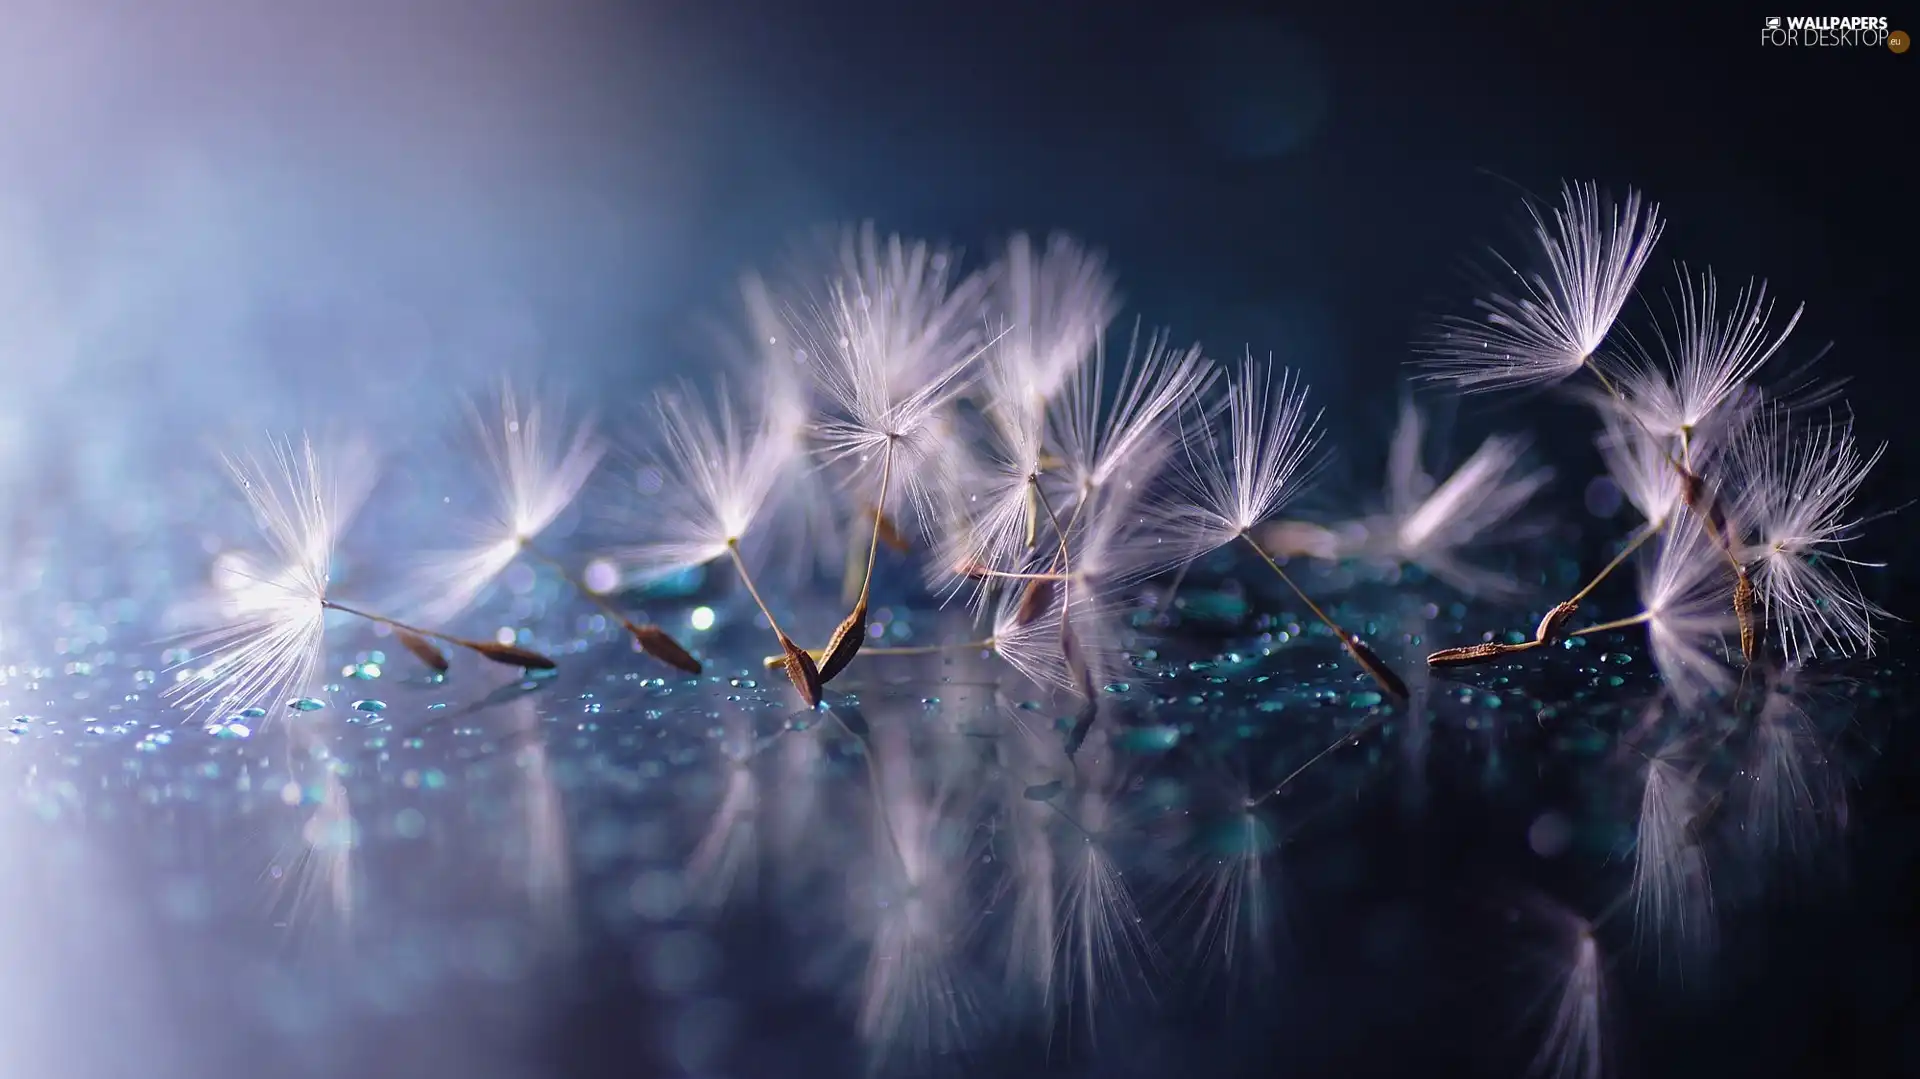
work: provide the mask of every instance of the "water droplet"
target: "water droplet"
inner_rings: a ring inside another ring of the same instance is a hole
[[[1370,708],[1380,704],[1384,698],[1380,693],[1372,691],[1361,691],[1353,694],[1350,699],[1350,704],[1356,708]]]
[[[358,711],[373,714],[383,713],[387,706],[383,701],[372,699],[363,699],[352,702],[352,707]]]
[[[326,707],[325,702],[311,697],[299,697],[289,701],[287,707],[292,710],[306,712],[321,710]]]
[[[252,719],[264,718],[268,714],[264,708],[256,707],[250,707],[243,710],[238,714],[242,717]]]
[[[1114,682],[1106,684],[1103,688],[1105,692],[1116,694],[1122,694],[1128,692],[1131,688],[1130,684],[1125,682]]]

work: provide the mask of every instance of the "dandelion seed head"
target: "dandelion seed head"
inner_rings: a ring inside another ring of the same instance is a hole
[[[607,450],[589,418],[567,425],[558,404],[543,408],[538,402],[524,402],[511,384],[501,384],[497,401],[487,405],[470,397],[465,403],[471,429],[487,466],[491,505],[485,513],[454,524],[465,541],[461,547],[430,553],[416,564],[411,592],[397,601],[398,606],[429,622],[445,622],[468,610],[489,585],[575,501]]]
[[[1746,539],[1739,556],[1747,563],[1784,660],[1797,664],[1814,657],[1823,647],[1849,654],[1871,651],[1875,636],[1873,621],[1886,613],[1865,597],[1850,570],[1867,564],[1845,557],[1843,546],[1858,538],[1862,521],[1850,513],[1853,496],[1884,452],[1885,444],[1864,456],[1853,437],[1851,420],[1795,424],[1785,409],[1772,408],[1748,425],[1733,442],[1728,467],[1738,491],[1731,514]]]
[[[1507,575],[1475,566],[1467,556],[1468,550],[1517,537],[1512,519],[1553,476],[1551,468],[1520,471],[1526,440],[1515,436],[1491,436],[1444,481],[1435,485],[1422,464],[1421,437],[1424,422],[1410,399],[1404,401],[1400,420],[1390,447],[1386,513],[1319,536],[1299,532],[1283,550],[1298,550],[1324,558],[1359,556],[1393,563],[1418,565],[1436,578],[1469,595],[1510,595],[1519,590]]]
[[[1322,462],[1315,456],[1320,442],[1319,413],[1307,413],[1307,390],[1294,372],[1255,360],[1249,353],[1242,361],[1237,378],[1229,385],[1224,404],[1226,438],[1215,437],[1212,412],[1203,409],[1186,428],[1174,499],[1161,508],[1167,530],[1192,556],[1222,545],[1269,519],[1302,491]]]
[[[1685,490],[1682,475],[1662,441],[1625,414],[1610,411],[1602,413],[1603,433],[1596,442],[1610,477],[1650,526],[1659,527],[1672,518],[1684,503]]]
[[[1142,342],[1137,328],[1109,404],[1106,367],[1103,354],[1075,369],[1049,413],[1049,445],[1061,459],[1059,506],[1070,507],[1098,490],[1118,482],[1147,483],[1166,458],[1160,436],[1185,404],[1205,391],[1217,374],[1196,345],[1181,349],[1171,348],[1166,332],[1151,334]]]
[[[266,548],[261,552],[233,552],[215,562],[213,624],[189,637],[188,645],[203,654],[197,669],[168,690],[191,715],[222,707],[235,710],[266,706],[305,693],[320,664],[334,547],[371,490],[376,472],[372,451],[363,443],[350,440],[328,454],[317,450],[311,440],[303,438],[297,447],[290,441],[273,440],[266,457],[228,458],[228,468],[254,516]]]
[[[1640,599],[1648,618],[1650,649],[1668,694],[1682,707],[1692,707],[1709,694],[1724,694],[1733,688],[1735,680],[1723,661],[1727,637],[1739,627],[1730,607],[1734,578],[1724,551],[1695,513],[1682,513],[1669,520],[1649,569],[1640,578]]]
[[[1760,400],[1746,391],[1759,370],[1780,350],[1795,327],[1804,308],[1795,308],[1777,334],[1770,331],[1773,306],[1763,281],[1749,281],[1722,315],[1715,278],[1709,270],[1696,280],[1681,265],[1678,298],[1668,296],[1673,324],[1671,334],[1661,334],[1659,358],[1645,353],[1618,376],[1622,399],[1608,401],[1680,455],[1683,438],[1687,463],[1698,471],[1743,424]]]
[[[1531,203],[1533,259],[1525,268],[1500,257],[1505,287],[1477,301],[1478,318],[1454,317],[1443,320],[1440,334],[1426,348],[1427,377],[1471,392],[1544,385],[1560,381],[1593,362],[1630,295],[1663,229],[1657,206],[1630,189],[1623,203],[1615,206],[1591,183],[1563,184],[1561,202],[1548,216]]]
[[[664,481],[658,495],[620,510],[622,523],[633,540],[611,554],[613,559],[642,579],[655,579],[711,562],[744,543],[766,508],[793,455],[792,430],[748,416],[722,384],[711,405],[688,384],[657,394],[654,408],[661,440],[651,456]]]

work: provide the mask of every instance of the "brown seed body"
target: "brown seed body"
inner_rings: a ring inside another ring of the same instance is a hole
[[[822,698],[819,672],[814,659],[783,634],[779,634],[778,639],[784,651],[786,660],[784,667],[792,683],[809,708],[817,708]]]
[[[449,671],[450,663],[448,657],[439,647],[426,638],[412,631],[395,629],[395,636],[408,651],[425,665],[436,672],[443,673]]]
[[[1536,630],[1535,643],[1542,644],[1550,644],[1557,643],[1566,623],[1580,609],[1577,602],[1569,600],[1556,606],[1546,613]]]
[[[1755,599],[1755,591],[1751,576],[1744,566],[1738,569],[1733,596],[1733,604],[1738,622],[1741,652],[1745,662],[1751,664],[1755,661],[1758,645],[1758,622]]]
[[[540,653],[516,646],[476,640],[463,642],[467,647],[488,660],[505,665],[521,667],[530,670],[551,670],[557,667],[556,661]]]
[[[1529,650],[1537,645],[1538,641],[1515,645],[1496,642],[1486,642],[1441,650],[1427,656],[1428,667],[1435,668],[1471,666],[1491,661],[1502,656]]]
[[[819,680],[823,685],[829,683],[850,664],[857,655],[866,637],[867,604],[863,599],[836,629],[822,655],[818,668]]]
[[[1031,624],[1045,613],[1058,590],[1059,581],[1051,579],[1036,579],[1029,582],[1015,613],[1014,626],[1023,627]]]
[[[625,627],[643,652],[656,659],[688,674],[699,675],[703,670],[703,665],[672,637],[656,624],[637,624],[629,620],[625,622]]]
[[[1350,633],[1345,636],[1344,644],[1349,652],[1359,664],[1380,686],[1390,696],[1402,703],[1410,701],[1410,693],[1404,681],[1367,645],[1356,635]]]

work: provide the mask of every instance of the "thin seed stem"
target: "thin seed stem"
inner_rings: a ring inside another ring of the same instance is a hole
[[[336,611],[402,631],[437,640],[460,647],[468,647],[470,643],[466,639],[412,625],[386,616],[376,614],[327,599],[323,599],[320,604],[323,608]]]
[[[1337,749],[1349,742],[1358,738],[1382,721],[1383,716],[1376,715],[1350,733],[1344,735],[1298,767],[1265,793],[1255,798],[1246,799],[1246,808],[1251,809],[1258,807],[1279,794],[1298,777]]]
[[[977,567],[975,575],[992,579],[1007,580],[1050,581],[1066,581],[1067,574],[1055,571],[1035,573],[1027,573],[995,570],[985,567]]]
[[[1651,612],[1643,612],[1634,616],[1594,625],[1570,632],[1567,636],[1580,636],[1628,628],[1650,622],[1654,617]]]
[[[869,597],[871,580],[873,575],[881,529],[881,523],[884,518],[890,481],[891,463],[895,443],[889,439],[884,452],[879,494],[876,499],[873,524],[863,580],[856,607],[866,604]]]
[[[761,596],[738,550],[738,539],[728,539],[727,551],[744,585],[778,637],[786,640],[786,636],[779,626],[777,620]]]
[[[862,648],[862,655],[891,656],[916,656],[937,654],[943,652],[995,648],[997,643],[994,638],[989,637],[981,640],[946,643],[931,645]]]
[[[1581,602],[1630,556],[1650,538],[1661,530],[1665,522],[1649,523],[1643,525],[1634,536],[1610,562],[1567,602],[1577,604]]]
[[[1029,477],[1029,482],[1056,533],[1058,542],[1057,563],[1061,576],[1061,603],[1060,630],[1063,640],[1069,632],[1070,624],[1069,617],[1071,609],[1071,571],[1066,531],[1061,525],[1058,517],[1041,487],[1036,474]]]
[[[1344,641],[1350,635],[1336,622],[1309,597],[1299,587],[1284,570],[1246,530],[1238,534],[1273,570],[1280,578],[1309,609],[1313,615]]]
[[[621,611],[609,600],[589,588],[571,569],[558,559],[537,547],[529,539],[521,539],[520,549],[536,560],[552,568],[573,589],[623,625],[630,625],[631,621],[628,615]]]

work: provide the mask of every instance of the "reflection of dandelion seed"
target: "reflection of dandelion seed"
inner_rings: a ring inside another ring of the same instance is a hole
[[[1274,962],[1278,918],[1272,877],[1278,866],[1278,838],[1261,812],[1249,806],[1249,793],[1244,784],[1239,787],[1232,812],[1203,823],[1196,857],[1183,875],[1175,902],[1176,916],[1190,923],[1192,952],[1204,979],[1213,980],[1270,972]]]
[[[1530,1066],[1530,1074],[1553,1079],[1599,1079],[1604,1073],[1604,1028],[1606,1009],[1605,976],[1601,954],[1591,926],[1580,920],[1564,963],[1564,969],[1553,995],[1554,1006],[1546,1034]]]
[[[1663,965],[1671,943],[1684,952],[1699,952],[1711,946],[1715,933],[1712,887],[1699,831],[1709,807],[1699,796],[1695,780],[1670,759],[1657,756],[1648,762],[1637,827],[1631,890],[1637,936],[1653,946]]]
[[[317,735],[295,726],[294,744],[300,751],[295,753],[296,776],[289,780],[289,793],[300,807],[313,806],[305,815],[298,840],[274,859],[261,876],[269,891],[270,914],[276,926],[288,930],[295,938],[304,937],[315,923],[323,921],[339,932],[348,929],[355,911],[355,850],[358,841],[357,826],[343,780],[346,764],[332,757]],[[315,773],[310,781],[300,784],[297,765],[303,759]]]
[[[881,1062],[904,1060],[911,1065],[924,1065],[929,1058],[965,1047],[982,1019],[966,956],[967,923],[962,919],[966,870],[973,858],[966,841],[967,826],[955,803],[961,792],[948,778],[925,783],[916,774],[916,759],[897,725],[886,725],[875,732],[874,766],[877,826],[881,833],[874,884],[879,910],[862,986],[858,1028]]]
[[[1090,1041],[1098,1041],[1098,1023],[1106,1007],[1152,997],[1149,977],[1163,966],[1158,950],[1146,932],[1130,886],[1112,847],[1120,822],[1116,795],[1124,778],[1117,770],[1109,734],[1097,733],[1078,758],[1084,762],[1077,790],[1056,797],[1070,808],[1060,807],[1055,828],[1057,860],[1061,876],[1054,976],[1049,1004]]]
[[[690,901],[711,911],[722,907],[748,883],[756,865],[759,844],[757,838],[760,797],[759,783],[753,772],[754,748],[751,729],[743,715],[735,712],[728,723],[722,758],[722,793],[719,805],[687,864],[686,883]]]

